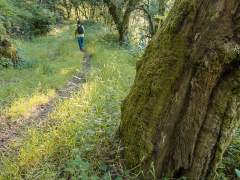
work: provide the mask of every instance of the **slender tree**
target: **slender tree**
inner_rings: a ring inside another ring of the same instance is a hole
[[[165,1],[168,1],[166,0],[159,0],[157,3],[155,2],[150,3],[150,1],[146,2],[148,3],[142,2],[143,5],[137,8],[138,9],[143,10],[145,17],[148,21],[149,25],[149,33],[151,36],[149,37],[151,37],[155,34],[158,29],[158,26],[164,21],[161,19],[157,19],[156,18],[157,22],[153,19],[155,19],[156,12],[155,12],[156,10],[158,15],[164,16],[165,8]],[[154,4],[158,4],[158,9],[155,9],[157,8],[152,5]],[[156,24],[158,25],[153,25]]]
[[[136,9],[138,4],[140,0],[124,0],[120,3],[118,4],[112,0],[103,0],[103,2],[107,4],[109,11],[109,12],[113,18],[114,21],[116,25],[117,29],[119,33],[119,40],[122,44],[122,42],[127,42],[127,37],[129,25],[130,16],[132,12]],[[126,6],[126,8],[122,8],[125,6]],[[124,9],[126,10],[123,10]]]
[[[78,9],[80,5],[80,1],[78,0],[70,0],[70,4],[71,2],[73,6],[75,11],[75,17],[77,21],[80,17],[79,18],[79,13]]]
[[[230,141],[234,130],[237,126],[237,122],[239,118],[240,100],[240,72],[239,68],[240,62],[240,0],[176,0],[167,18],[149,44],[143,56],[138,62],[136,67],[137,71],[134,83],[127,97],[123,100],[121,108],[122,113],[120,126],[118,131],[119,137],[123,139],[123,146],[128,147],[123,153],[129,167],[134,167],[141,163],[144,171],[148,172],[153,164],[155,171],[155,178],[161,178],[165,177],[176,178],[184,176],[194,180],[205,179],[210,180],[214,178],[217,167],[221,160],[222,156]]]
[[[69,0],[58,0],[59,5],[60,5],[66,10],[67,14],[67,18],[69,19],[71,14],[71,9],[72,11],[73,6],[72,2]]]

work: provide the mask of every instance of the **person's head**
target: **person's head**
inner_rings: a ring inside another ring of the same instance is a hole
[[[79,21],[78,19],[77,24],[79,24],[80,26],[81,22],[80,19]]]

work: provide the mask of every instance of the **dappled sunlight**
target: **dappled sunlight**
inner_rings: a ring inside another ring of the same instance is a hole
[[[53,37],[36,38],[34,41],[30,42],[19,41],[15,44],[19,49],[19,53],[22,58],[27,61],[27,65],[32,69],[23,69],[19,70],[11,69],[7,69],[0,71],[0,78],[1,84],[0,97],[5,97],[0,99],[0,105],[8,104],[8,106],[12,105],[13,98],[16,101],[27,94],[31,96],[35,91],[38,87],[39,83],[42,84],[41,91],[46,92],[50,88],[55,88],[59,89],[65,85],[70,77],[77,72],[76,69],[81,69],[81,63],[82,53],[69,53],[69,51],[78,51],[78,46],[71,47],[72,42],[68,41],[64,43],[58,43],[68,37],[69,31],[69,25],[63,28],[63,36],[59,38]],[[59,51],[61,51],[61,56],[59,56]],[[23,51],[22,46],[25,46]],[[54,61],[51,59],[54,58]]]
[[[65,30],[62,28],[55,27],[53,28],[52,29],[48,34],[49,35],[56,36],[57,35],[61,35]]]
[[[26,170],[30,174],[37,173],[39,167],[43,173],[47,163],[50,168],[49,170],[53,173],[57,166],[55,162],[61,162],[63,169],[68,167],[70,162],[75,161],[75,153],[77,149],[84,149],[83,161],[88,162],[92,168],[97,167],[102,160],[93,157],[101,156],[99,151],[92,151],[93,156],[89,156],[88,152],[96,148],[98,149],[106,143],[108,138],[113,136],[113,133],[116,129],[119,123],[120,113],[120,105],[121,101],[128,91],[127,87],[131,86],[135,72],[135,67],[128,62],[136,62],[136,60],[123,50],[120,50],[114,47],[109,47],[102,44],[98,40],[99,36],[92,30],[88,30],[89,36],[96,41],[91,41],[90,39],[86,42],[88,51],[90,55],[92,67],[86,74],[84,78],[86,82],[79,85],[79,89],[64,88],[69,92],[71,92],[70,97],[64,97],[58,101],[49,117],[49,120],[28,129],[28,138],[20,143],[18,160],[19,174],[22,170]],[[71,41],[66,41],[63,48],[64,50],[56,61],[56,63],[64,63],[59,66],[61,70],[53,76],[54,81],[67,79],[69,73],[81,72],[78,67],[73,66],[68,68],[64,67],[65,65],[80,63],[82,57],[81,53],[73,52],[77,49],[70,48]],[[39,94],[35,96],[30,100],[26,102],[19,102],[12,108],[11,112],[20,112],[20,107],[24,107],[22,114],[30,112],[27,110],[33,110],[32,106],[37,105],[41,100],[41,103],[48,103],[51,96],[55,98],[55,93],[43,96]],[[50,122],[52,126],[43,127]],[[71,57],[67,56],[71,53]]]
[[[62,69],[59,74],[60,75],[66,75],[68,72],[68,70],[64,69]]]
[[[6,116],[11,116],[11,117],[15,116],[32,117],[37,115],[35,111],[36,111],[36,106],[48,104],[54,97],[55,99],[56,95],[55,90],[49,90],[46,94],[42,94],[38,91],[31,97],[23,97],[13,102],[11,106],[7,111]]]

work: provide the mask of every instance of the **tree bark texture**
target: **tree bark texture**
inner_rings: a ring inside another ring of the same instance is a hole
[[[147,47],[146,51],[136,66],[137,71],[134,83],[127,97],[123,100],[121,108],[122,113],[118,134],[123,140],[123,146],[128,147],[123,153],[129,167],[133,167],[142,164],[143,171],[148,172],[153,162],[156,178],[167,177],[171,178],[188,177],[193,180],[213,179],[224,152],[231,140],[233,132],[237,127],[237,122],[239,118],[240,98],[240,72],[239,68],[240,62],[240,0],[176,0],[166,20],[161,26]]]

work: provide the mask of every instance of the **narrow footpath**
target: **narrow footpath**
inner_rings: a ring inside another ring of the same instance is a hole
[[[57,95],[56,97],[51,99],[49,103],[41,105],[38,106],[34,108],[35,110],[29,114],[29,117],[35,117],[33,118],[24,117],[20,120],[15,122],[10,122],[10,118],[3,121],[0,121],[0,154],[5,152],[9,146],[10,148],[12,143],[18,143],[19,139],[23,139],[25,136],[25,130],[30,128],[34,126],[37,128],[41,128],[43,123],[46,127],[46,125],[50,125],[52,123],[51,118],[51,114],[54,110],[59,101],[59,98],[63,101],[71,97],[71,92],[75,91],[80,87],[86,82],[85,77],[86,73],[90,70],[90,62],[91,60],[85,50],[84,55],[82,62],[83,70],[79,71],[78,74],[74,75],[67,83],[68,85],[61,89],[56,91]],[[59,56],[61,47],[66,39],[72,34],[70,33],[69,33],[67,37],[63,40],[60,43],[58,50],[54,53],[54,57],[53,57],[49,60],[53,61],[56,60]],[[0,166],[1,164],[1,159],[0,161]],[[70,27],[70,32],[71,32],[71,28]]]

